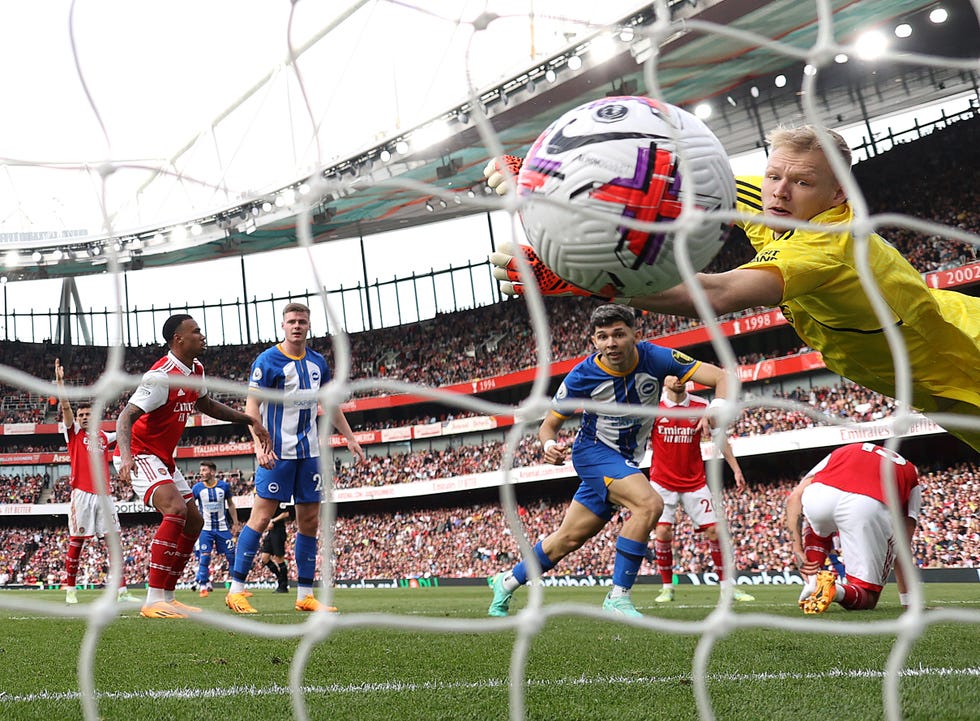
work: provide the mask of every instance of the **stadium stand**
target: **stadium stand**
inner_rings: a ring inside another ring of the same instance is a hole
[[[340,504],[335,541],[338,579],[437,576],[480,577],[497,570],[517,552],[491,488],[464,500],[455,494],[428,500],[410,497],[400,512],[370,501]],[[394,378],[434,387],[449,387],[501,403],[519,403],[529,386],[535,361],[533,332],[523,302],[505,302],[405,326],[364,332],[351,336],[354,378]],[[373,488],[497,471],[501,465],[505,435],[514,418],[485,416],[416,398],[378,398],[377,392],[363,392],[344,409],[356,431],[364,434],[369,462],[352,468],[344,451],[337,452],[335,485],[340,489]],[[62,506],[67,502],[67,462],[52,399],[2,387],[0,449],[0,581],[57,585],[66,541]],[[773,310],[725,317],[748,398],[790,400],[812,409],[812,414],[763,406],[746,408],[729,431],[733,438],[767,438],[785,432],[810,432],[835,420],[866,424],[886,421],[895,410],[894,401],[828,373]],[[869,206],[877,212],[902,212],[979,232],[980,152],[971,141],[980,119],[973,118],[857,165],[856,176],[891,179],[865,184]],[[976,502],[980,473],[976,457],[949,443],[951,458],[940,468],[913,456],[924,470],[927,504],[914,552],[921,567],[974,567],[980,564],[980,527]],[[726,492],[738,570],[786,569],[792,565],[781,523],[782,505],[792,480],[759,461],[749,464],[751,489],[741,496]],[[980,282],[976,247],[904,230],[881,230],[936,285],[975,294]],[[214,458],[236,494],[247,499],[254,467],[246,430],[227,425],[190,426],[179,463],[192,476],[200,457]],[[92,384],[104,368],[107,348],[0,341],[0,362],[46,380],[57,356],[72,369],[73,383]],[[590,350],[581,329],[595,304],[580,299],[548,299],[554,387],[570,364]],[[640,320],[643,336],[715,361],[700,322],[647,314]],[[528,485],[522,507],[529,537],[557,524],[565,487],[553,482]],[[127,578],[136,583],[143,577],[152,526],[139,508],[122,514]],[[242,363],[268,344],[208,348],[209,375],[243,382],[249,371]],[[564,569],[568,573],[609,573],[615,522]],[[678,572],[698,572],[711,564],[687,525],[676,528],[679,549]],[[100,583],[105,576],[104,550],[90,543],[79,575],[80,583]],[[126,349],[125,370],[137,374],[162,352],[160,345]],[[712,265],[725,269],[746,259],[751,250],[735,235]],[[514,468],[534,467],[540,454],[530,431],[519,443]],[[903,169],[940,164],[956,172],[908,175]],[[112,479],[112,494],[120,501],[133,503],[132,490]],[[117,416],[129,394],[123,394],[105,408],[109,423]],[[53,504],[50,513],[22,514],[23,505]],[[333,361],[329,338],[318,338],[313,344]],[[432,354],[432,348],[461,348],[460,354]],[[223,393],[221,400],[241,406],[243,398]],[[215,578],[224,579],[225,569],[219,565]]]

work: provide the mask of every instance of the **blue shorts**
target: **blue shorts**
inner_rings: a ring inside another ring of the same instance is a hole
[[[196,546],[198,553],[205,554],[211,554],[213,548],[218,552],[227,555],[234,551],[234,541],[230,530],[221,531],[217,530],[202,530],[199,536]]]
[[[287,503],[319,503],[321,499],[321,478],[319,466],[319,457],[298,459],[278,459],[272,469],[258,468],[255,478],[256,493],[260,498],[276,500]]]
[[[581,481],[573,499],[577,501],[601,518],[608,521],[612,517],[613,504],[608,501],[608,486],[612,481],[642,472],[634,461],[625,458],[615,450],[599,442],[574,443],[572,453],[572,460],[574,468]]]

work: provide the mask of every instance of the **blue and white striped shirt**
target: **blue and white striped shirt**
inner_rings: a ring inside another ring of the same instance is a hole
[[[209,487],[202,481],[196,482],[191,490],[204,520],[203,531],[230,531],[232,527],[229,523],[227,510],[227,499],[232,497],[230,485],[225,480],[218,480],[214,486]]]
[[[553,398],[553,412],[563,418],[571,416],[567,406],[559,410],[560,403],[572,399],[587,399],[591,401],[657,407],[660,401],[663,378],[673,374],[686,382],[701,363],[678,351],[642,341],[637,344],[638,361],[632,370],[622,373],[612,370],[598,360],[598,354],[593,354],[574,367],[567,375]],[[656,415],[642,416],[630,414],[628,408],[606,413],[584,412],[580,429],[574,444],[600,442],[611,448],[627,459],[638,463],[642,460]]]
[[[249,387],[280,390],[286,395],[282,403],[264,400],[260,401],[260,417],[272,437],[274,451],[280,459],[314,458],[319,456],[316,421],[318,406],[315,394],[330,378],[330,371],[324,356],[307,347],[302,357],[290,357],[277,345],[262,352],[252,365]]]

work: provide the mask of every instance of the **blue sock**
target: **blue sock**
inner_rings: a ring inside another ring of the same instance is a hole
[[[199,560],[199,567],[196,578],[195,580],[200,584],[207,584],[209,580],[209,568],[211,559],[210,554],[207,555],[201,554]]]
[[[534,552],[537,558],[541,568],[541,572],[544,573],[554,568],[555,564],[547,556],[543,550],[541,541],[534,546]],[[512,572],[516,580],[522,585],[527,584],[527,570],[526,561],[522,560],[514,568]]]
[[[297,533],[295,537],[295,556],[297,571],[297,586],[310,587],[314,585],[316,561],[318,551],[316,538]]]
[[[646,544],[620,536],[617,540],[613,576],[613,584],[628,589],[634,585],[637,574],[643,560],[647,548]]]
[[[260,544],[261,534],[245,524],[239,535],[236,547],[234,566],[230,574],[233,580],[244,583],[247,578]]]

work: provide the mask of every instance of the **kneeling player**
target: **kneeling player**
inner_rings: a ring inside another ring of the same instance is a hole
[[[874,609],[894,563],[896,539],[890,513],[886,505],[884,464],[891,463],[906,526],[901,542],[910,544],[921,506],[921,490],[916,467],[897,453],[870,443],[846,445],[833,451],[808,473],[790,495],[787,502],[786,521],[792,540],[794,554],[812,592],[801,596],[800,605],[805,614],[823,613],[833,601],[850,610]],[[832,538],[835,531],[839,536],[841,549],[846,565],[846,576],[843,581],[832,571],[823,569],[829,554],[833,551]],[[907,585],[900,565],[894,569],[902,606],[908,605]]]

